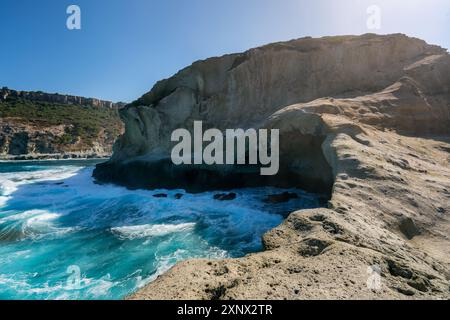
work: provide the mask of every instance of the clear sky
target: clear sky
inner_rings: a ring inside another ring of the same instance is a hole
[[[199,59],[245,50],[263,44],[307,36],[319,37],[327,35],[377,33],[383,34],[399,32],[418,37],[446,48],[450,48],[450,0],[230,0],[4,0],[0,1],[0,85],[20,90],[38,90],[72,94],[118,101],[132,101],[148,91],[157,80],[171,76],[180,69]],[[66,9],[71,3],[81,7],[81,30],[68,30],[66,26]],[[378,5],[381,10],[380,30],[369,30],[366,23],[369,16],[366,11],[370,5]]]

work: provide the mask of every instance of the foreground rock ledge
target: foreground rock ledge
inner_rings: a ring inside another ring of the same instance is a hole
[[[289,142],[281,146],[282,172],[296,177],[297,184],[311,185],[332,195],[327,208],[297,211],[291,214],[283,224],[263,236],[265,251],[241,258],[215,261],[191,260],[180,263],[129,298],[138,299],[356,299],[390,298],[401,299],[449,298],[450,262],[450,167],[449,163],[450,139],[450,57],[446,50],[403,35],[366,35],[314,39],[308,38],[273,44],[238,54],[196,62],[173,77],[158,83],[151,91],[121,112],[127,131],[116,143],[114,155],[108,163],[97,168],[95,175],[101,180],[127,184],[127,178],[119,178],[113,170],[133,167],[138,160],[152,168],[155,159],[166,159],[170,148],[168,136],[175,127],[191,128],[193,120],[202,120],[212,127],[222,128],[251,127],[280,128],[280,140]],[[381,287],[377,289],[366,284],[375,269],[380,271]]]

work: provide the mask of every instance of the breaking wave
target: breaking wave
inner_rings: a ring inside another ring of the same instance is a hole
[[[118,235],[119,239],[124,240],[130,240],[151,237],[165,236],[166,235],[177,232],[183,232],[188,231],[193,229],[196,223],[186,223],[173,225],[168,224],[150,225],[151,224],[144,225],[132,226],[116,227],[111,229],[112,233]]]
[[[182,190],[132,191],[116,186],[95,184],[92,178],[93,162],[81,162],[54,161],[30,163],[0,163],[0,299],[120,299],[153,280],[179,261],[191,258],[207,258],[216,259],[242,256],[262,249],[261,236],[283,220],[283,214],[295,209],[319,206],[318,196],[297,190],[302,195],[285,206],[269,206],[261,200],[269,193],[277,192],[272,188],[261,188],[237,190],[238,198],[234,201],[217,201],[213,199],[214,193],[186,194]],[[168,198],[154,198],[155,193],[166,193]],[[182,199],[176,200],[175,193],[184,193]],[[78,284],[75,290],[71,284]]]

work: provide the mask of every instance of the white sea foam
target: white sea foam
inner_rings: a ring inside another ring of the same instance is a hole
[[[33,183],[41,181],[49,181],[62,180],[67,179],[77,174],[77,172],[81,170],[81,168],[66,166],[68,167],[63,166],[53,169],[49,169],[37,171],[12,172],[4,173],[0,173],[0,185],[4,188],[9,186],[11,190],[16,189],[14,188],[21,184]]]
[[[31,210],[32,217],[26,220],[23,227],[25,231],[25,233],[29,232],[33,232],[43,233],[55,231],[58,229],[53,226],[54,219],[55,220],[61,216],[58,214],[52,213],[45,210]],[[27,212],[23,213],[26,214]]]
[[[9,198],[4,196],[0,196],[0,208],[2,208],[7,202]]]
[[[163,236],[172,233],[188,231],[193,229],[196,223],[184,223],[182,224],[152,224],[132,226],[127,226],[111,228],[111,232],[117,235],[120,239],[125,240],[130,240],[151,237]]]
[[[55,181],[67,179],[77,174],[80,168],[67,166],[62,166],[54,169],[50,169],[38,171],[12,172],[4,173],[0,173],[0,208],[4,207],[7,203],[13,193],[17,191],[21,185],[29,184],[38,182],[47,181]]]
[[[29,210],[21,213],[10,215],[1,219],[0,218],[0,223],[3,223],[13,221],[21,221],[26,220],[27,225],[28,224],[32,224],[33,222],[46,221],[55,219],[59,217],[59,215],[50,212],[46,210]]]
[[[17,214],[13,214],[0,219],[0,224],[10,223],[10,227],[5,229],[3,232],[15,232],[18,228],[24,236],[35,239],[49,235],[58,236],[72,231],[76,228],[61,228],[54,225],[55,221],[62,215],[50,212],[46,210],[30,210]]]
[[[280,223],[283,217],[270,211],[262,200],[268,194],[278,192],[269,188],[262,188],[234,190],[237,194],[237,201],[221,202],[213,199],[214,192],[188,194],[181,190],[129,190],[119,186],[94,184],[91,168],[64,166],[46,167],[39,171],[0,173],[0,231],[11,244],[0,248],[0,295],[22,298],[64,299],[119,298],[152,281],[179,261],[191,258],[224,258],[244,255],[261,247],[261,234]],[[81,271],[81,290],[71,290],[66,287],[66,268],[73,264],[80,265]],[[302,196],[290,202],[296,210],[308,196]],[[10,275],[10,267],[17,260],[22,270]],[[168,198],[154,198],[155,193],[166,193]],[[183,199],[175,200],[175,193],[184,193]],[[15,245],[22,253],[18,256],[13,249]],[[44,259],[52,262],[47,266],[41,265]],[[24,244],[23,239],[39,240]],[[111,250],[118,245],[125,250]],[[104,231],[109,232],[115,239],[105,235]],[[143,241],[126,241],[140,238]],[[50,241],[55,237],[62,241]],[[103,268],[98,270],[99,262]],[[68,247],[72,253],[66,253]]]
[[[99,279],[93,279],[84,277],[80,279],[80,287],[76,290],[72,290],[66,286],[66,282],[58,282],[54,284],[47,282],[39,286],[34,286],[27,281],[28,280],[25,275],[23,275],[17,279],[18,275],[8,275],[0,274],[0,283],[9,287],[9,288],[21,293],[28,298],[32,298],[37,295],[39,296],[43,295],[52,300],[62,300],[82,298],[81,295],[81,291],[86,291],[86,294],[91,298],[97,299],[102,297],[113,287],[121,283],[112,281],[109,274]]]

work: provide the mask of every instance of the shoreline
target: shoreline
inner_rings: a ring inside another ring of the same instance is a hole
[[[448,92],[437,89],[449,86],[450,57],[446,51],[421,40],[398,34],[372,35],[301,39],[264,46],[244,53],[200,61],[160,83],[122,111],[121,118],[126,124],[126,131],[116,144],[114,164],[97,166],[97,178],[110,178],[108,182],[135,183],[147,171],[129,162],[144,155],[170,154],[169,144],[160,143],[171,139],[166,127],[192,129],[192,120],[200,117],[212,127],[221,128],[224,118],[228,128],[276,128],[280,130],[280,172],[297,182],[322,181],[328,182],[322,190],[332,195],[326,208],[301,210],[292,212],[280,226],[268,231],[263,237],[264,251],[238,258],[215,261],[192,259],[180,262],[155,280],[127,298],[134,300],[216,300],[379,299],[449,299],[450,262],[449,239],[446,235],[450,234],[450,191]],[[162,172],[148,159],[145,164],[160,174],[160,182],[174,177],[171,171]],[[201,174],[186,174],[187,181],[195,181]],[[214,83],[208,90],[204,90],[203,83]]]
[[[447,212],[448,208],[444,199],[449,197],[444,182],[428,180],[439,173],[448,178],[450,171],[445,162],[447,155],[443,148],[449,145],[440,141],[400,136],[394,133],[385,133],[366,127],[370,141],[376,147],[370,149],[370,156],[364,153],[369,151],[348,138],[336,143],[336,166],[342,170],[336,175],[332,195],[327,207],[295,210],[288,215],[279,226],[268,231],[262,236],[263,250],[240,257],[215,260],[207,259],[189,259],[179,262],[147,284],[122,299],[127,300],[180,300],[311,299],[399,299],[449,299],[448,286],[446,279],[450,278],[447,240],[439,235],[448,233],[448,224],[438,215],[432,216],[432,212]],[[410,163],[414,163],[414,168],[399,168],[393,173],[385,158],[377,160],[378,174],[367,178],[363,169],[358,170],[356,163],[345,163],[344,151],[347,144],[352,145],[352,154],[366,166],[380,151],[406,159]],[[367,285],[367,273],[377,267],[383,280],[380,288],[374,289]],[[428,198],[421,196],[421,190],[428,184],[433,191]],[[407,190],[398,186],[396,181],[401,181],[409,186]],[[415,170],[416,167],[426,167],[427,173]],[[404,198],[416,200],[413,202],[397,201]],[[426,216],[418,214],[422,210],[428,212]],[[433,230],[427,226],[430,222],[434,225]],[[395,154],[391,146],[398,146]],[[357,190],[349,195],[347,190]],[[376,141],[388,141],[384,145]],[[403,227],[408,221],[411,227]],[[412,187],[413,180],[418,187]]]
[[[289,208],[285,210],[274,210],[267,208],[264,202],[266,202],[265,199],[270,199],[270,196],[274,194],[282,194],[277,190],[266,190],[262,189],[264,190],[259,190],[254,193],[249,198],[245,199],[249,201],[255,201],[255,206],[257,201],[257,203],[262,206],[256,210],[261,210],[261,213],[270,212],[265,219],[261,220],[257,218],[256,221],[260,221],[271,224],[266,226],[267,231],[279,225],[283,221],[285,217],[284,212],[288,213],[301,206],[299,204],[297,205],[287,204],[287,201],[281,201],[286,204]],[[66,182],[66,178],[58,178],[54,176],[47,185],[52,190],[56,190],[52,188],[63,189],[61,188],[69,187],[73,190],[78,190],[77,185],[78,187],[82,186],[84,190],[94,195],[99,194],[107,193],[108,188],[104,188],[104,186],[95,186],[96,189],[91,190],[89,186],[90,183],[86,185],[86,181],[90,179],[91,175],[89,174],[82,175],[82,179],[76,178],[74,181],[70,182],[71,177],[67,178],[68,179]],[[188,203],[192,201],[192,195],[187,195],[182,191],[174,191],[158,190],[154,192],[149,191],[147,195],[143,195],[140,201],[146,201],[149,197],[160,198],[158,195],[165,193],[168,197],[161,197],[164,198],[172,199],[172,201],[178,201],[182,198],[185,198],[179,201],[186,201]],[[222,248],[218,250],[214,249],[215,245],[209,245],[204,249],[213,250],[210,252],[203,250],[202,253],[204,256],[206,258],[215,260],[227,256],[234,256],[232,252],[239,252],[239,248],[237,251],[234,251],[234,246],[229,248]],[[124,215],[124,224],[116,224],[116,226],[125,227],[122,232],[119,227],[113,232],[114,227],[111,225],[107,225],[106,227],[108,231],[106,233],[112,232],[110,233],[118,237],[117,241],[123,241],[126,239],[131,239],[133,242],[136,238],[131,235],[131,238],[126,238],[130,235],[127,236],[127,228],[135,225],[134,223],[130,224],[127,220],[126,215]],[[160,266],[158,262],[158,267],[155,269],[156,273],[151,275],[148,281],[144,282],[147,284],[152,282],[159,276],[163,276],[167,270],[163,262]],[[55,199],[52,202],[53,204],[50,210],[53,214],[60,214],[59,208],[64,208],[64,203],[53,198],[51,199]],[[20,185],[21,181],[32,181],[33,178],[30,178],[35,174],[30,172],[32,174],[29,176],[23,176],[19,178],[12,177],[8,178]],[[185,222],[183,221],[172,222],[170,219],[166,221],[162,221],[156,222],[156,226],[159,224],[166,224],[166,222],[170,229],[171,224],[176,228]],[[129,296],[136,293],[140,288],[142,286],[131,288],[133,289],[118,297],[113,299],[125,299]],[[245,216],[245,210],[255,210],[254,206],[247,205],[243,208],[240,207],[234,211],[237,215],[241,215],[241,210]],[[200,201],[204,201],[215,202],[217,199],[213,197],[214,193],[209,193],[200,198]],[[113,193],[113,195],[107,197],[110,199],[112,196],[115,199],[119,198],[123,196],[125,197],[133,191],[126,190],[125,192]],[[31,197],[30,198],[34,197],[34,192],[24,192],[21,197],[22,198],[15,203],[26,203],[25,199],[27,195]],[[91,204],[89,208],[87,215],[91,216],[95,213],[96,209],[95,204]],[[257,253],[264,249],[260,246],[254,248],[252,243],[250,254]],[[73,199],[78,199],[72,201],[82,201],[79,203],[84,203],[84,199],[79,197],[76,191]],[[192,221],[189,216],[191,212],[187,211],[186,215],[188,216],[187,224],[194,224],[191,222],[197,223],[197,220]],[[76,234],[75,236],[69,236],[63,240],[65,241],[71,241],[78,238]],[[10,167],[21,166],[29,166],[25,163],[17,162]],[[70,224],[65,224],[64,227],[69,228],[77,228],[77,224],[72,225]],[[220,203],[224,205],[228,204],[237,203],[235,202],[217,202],[217,206],[221,206]],[[302,190],[299,190],[298,196],[297,200],[304,197]],[[61,168],[65,167],[65,163],[55,163],[58,169],[60,166]],[[242,197],[249,196],[249,192],[243,189]],[[105,275],[101,273],[103,273],[104,269],[99,271],[98,279],[100,279]],[[32,165],[41,165],[48,166],[44,161],[39,163],[35,163]],[[103,203],[104,199],[104,196],[100,196],[97,200],[99,200],[99,203]],[[258,238],[258,242],[263,234],[261,231],[254,239]],[[29,207],[27,208],[23,208],[18,210],[32,210],[36,207]],[[317,206],[320,206],[319,199],[318,195],[313,197],[317,200]],[[113,211],[117,204],[112,204],[109,211]],[[182,192],[183,197],[177,198],[177,192]],[[146,226],[146,232],[154,232],[155,230],[151,228],[147,229]],[[233,210],[229,211],[226,209],[224,210],[230,213],[230,217],[233,217]],[[162,201],[161,209],[165,209],[164,200]],[[269,216],[275,215],[280,216],[274,219],[269,217]],[[178,217],[179,211],[178,213],[176,209],[173,214]],[[56,170],[57,175],[60,177],[61,173],[59,170]],[[150,255],[143,258],[146,260],[151,259]],[[142,226],[142,223],[139,223],[136,225],[138,228]],[[94,202],[96,197],[94,196],[90,199]],[[40,209],[46,210],[50,208],[41,207]],[[236,243],[237,247],[241,246],[240,242]],[[135,272],[137,269],[132,266],[134,268],[130,271]],[[196,205],[193,206],[188,204],[188,206],[192,208],[196,207]],[[42,187],[37,186],[35,190],[38,190]],[[142,241],[148,237],[148,235],[144,236]],[[246,246],[240,248],[247,248],[242,250],[249,250]],[[54,195],[58,193],[46,192]],[[67,199],[64,192],[63,199]],[[220,252],[220,256],[215,254],[216,252]],[[245,233],[248,232],[245,230],[239,230]],[[161,202],[161,200],[157,199],[154,201]],[[236,221],[248,221],[239,219]],[[47,214],[43,212],[41,213],[35,213],[38,214]],[[129,252],[126,252],[125,255],[129,255]],[[5,164],[7,169],[9,164]],[[49,177],[46,173],[44,177]],[[182,202],[180,206],[185,206]],[[74,206],[78,211],[78,206]],[[40,181],[35,183],[39,185]],[[199,252],[196,248],[193,250]],[[121,277],[122,280],[117,279],[119,282],[123,280]],[[171,253],[166,256],[170,257]],[[295,192],[295,190],[291,190],[289,191]],[[305,195],[307,199],[309,195]],[[15,197],[11,196],[11,200]],[[96,228],[100,226],[96,224]],[[96,277],[92,277],[93,279],[97,279]],[[84,165],[84,162],[79,164]],[[255,232],[258,232],[257,227]],[[239,253],[238,257],[242,256]],[[7,170],[3,172],[8,173]],[[77,166],[77,163],[73,164]],[[44,170],[48,170],[45,167]],[[14,170],[10,172],[16,172]],[[89,170],[85,170],[85,174],[86,172]],[[103,211],[103,205],[101,208]],[[154,211],[158,213],[158,210]],[[145,280],[148,277],[144,277]],[[190,226],[188,227],[185,228],[191,228]],[[125,205],[129,204],[127,202]],[[205,215],[207,215],[205,210]],[[132,228],[128,230],[133,230]],[[240,193],[237,194],[240,196]],[[42,177],[41,175],[38,177]],[[86,188],[83,186],[87,186]],[[239,201],[239,199],[235,201]],[[253,233],[249,233],[250,235]]]
[[[6,157],[0,156],[0,163],[11,162],[24,162],[47,161],[75,161],[80,160],[78,161],[93,160],[108,160],[111,156],[111,154],[89,154],[85,155],[75,154],[26,154],[28,155],[8,156]]]

